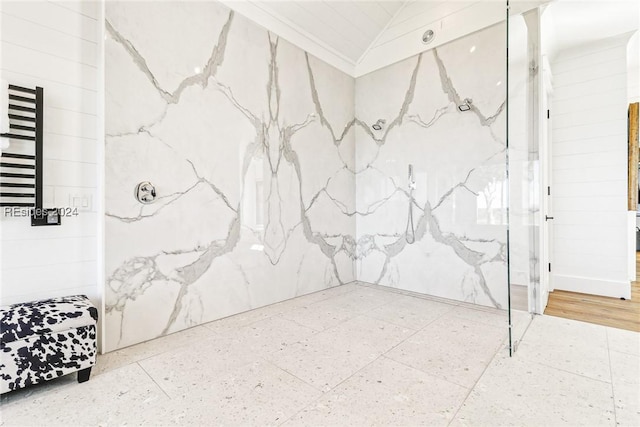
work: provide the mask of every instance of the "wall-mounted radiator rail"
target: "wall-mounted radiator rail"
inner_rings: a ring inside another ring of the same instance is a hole
[[[3,150],[0,159],[0,207],[22,207],[31,209],[31,224],[35,226],[40,225],[60,225],[60,217],[57,209],[43,209],[43,132],[44,92],[42,87],[28,88],[9,84],[8,89],[8,108],[9,132],[0,134],[0,137],[9,139],[11,143],[7,149]],[[8,119],[3,116],[2,120]]]

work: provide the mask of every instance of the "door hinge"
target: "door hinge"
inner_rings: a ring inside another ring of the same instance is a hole
[[[548,263],[548,271],[551,272],[551,263]]]
[[[547,109],[547,119],[550,119],[550,111],[551,110]]]
[[[550,186],[547,187],[547,193],[549,197],[551,195]]]

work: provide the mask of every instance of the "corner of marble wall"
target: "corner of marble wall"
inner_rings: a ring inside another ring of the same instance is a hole
[[[497,25],[361,77],[356,80],[356,187],[357,225],[356,265],[358,280],[457,300],[507,309],[506,241],[505,90],[505,26]],[[470,111],[461,112],[456,108],[467,98],[472,99]],[[413,191],[409,188],[408,165],[412,165],[416,187]],[[387,122],[382,130],[376,131],[371,127],[379,118]]]

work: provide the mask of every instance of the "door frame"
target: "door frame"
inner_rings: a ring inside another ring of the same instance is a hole
[[[534,304],[534,313],[543,314],[548,302],[549,293],[553,291],[553,283],[551,270],[553,255],[553,220],[546,220],[547,216],[553,217],[552,195],[552,141],[551,108],[553,96],[553,78],[547,56],[540,58],[542,71],[539,75],[540,94],[539,131],[540,193],[540,218],[540,280]]]

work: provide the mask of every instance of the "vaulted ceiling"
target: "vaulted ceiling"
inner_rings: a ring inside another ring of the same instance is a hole
[[[220,0],[231,8],[341,70],[355,77],[365,74],[416,54],[428,48],[422,40],[422,34],[429,29],[435,31],[435,37],[428,47],[434,47],[504,20],[507,1],[493,0],[380,0],[375,1],[357,0]],[[529,8],[550,0],[511,0],[512,4],[518,2],[527,4]]]
[[[358,61],[363,54],[385,28],[403,6],[404,1],[334,1],[320,0],[318,1],[259,1],[254,3],[278,18],[303,28],[310,36],[322,41],[346,59],[354,63]]]

